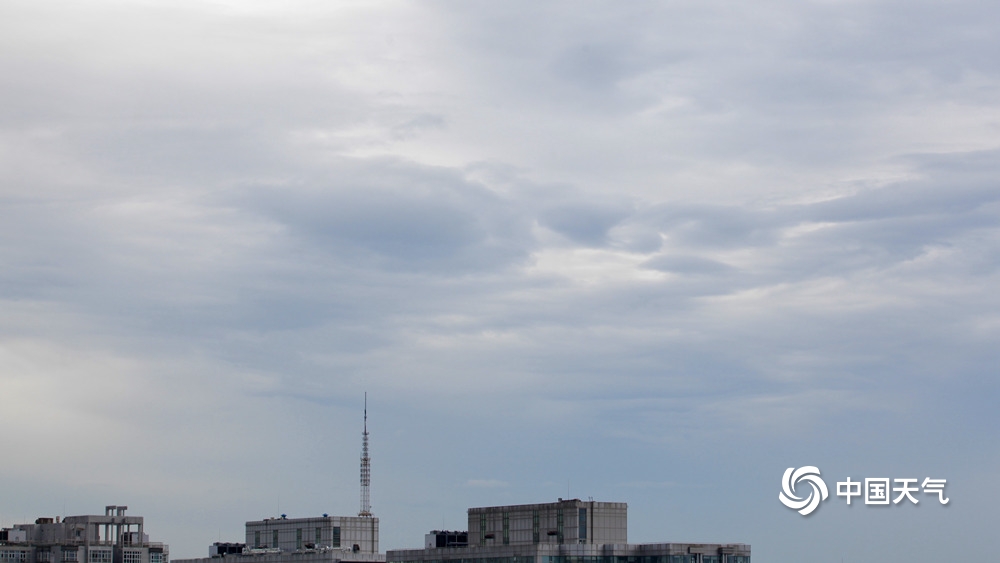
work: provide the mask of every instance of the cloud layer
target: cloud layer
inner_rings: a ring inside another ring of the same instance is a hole
[[[0,423],[5,430],[0,525],[128,503],[177,557],[199,556],[212,541],[241,539],[243,521],[274,515],[351,514],[356,510],[361,396],[369,392],[374,465],[373,501],[386,548],[413,547],[430,528],[463,528],[466,507],[578,497],[630,502],[632,541],[738,541],[750,543],[761,560],[795,561],[803,550],[828,554],[831,559],[969,557],[993,519],[996,427],[1000,265],[999,10],[982,3],[821,2],[584,4],[147,2],[9,3],[0,8],[0,70],[6,78],[0,127]],[[874,511],[827,504],[806,520],[775,502],[784,468],[815,464],[832,477],[948,477],[952,505]]]

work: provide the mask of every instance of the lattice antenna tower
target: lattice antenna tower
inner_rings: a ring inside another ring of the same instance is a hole
[[[364,428],[362,436],[362,449],[360,467],[361,501],[359,517],[372,517],[370,502],[370,475],[371,477],[369,450],[369,434],[367,430],[367,393],[365,393],[364,422]]]

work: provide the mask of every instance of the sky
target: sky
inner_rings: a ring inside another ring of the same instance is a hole
[[[356,515],[365,393],[371,437],[373,513],[380,518],[382,549],[419,547],[430,529],[466,529],[466,508],[576,498],[628,502],[630,542],[748,542],[758,563],[965,560],[980,558],[1000,516],[1000,382],[1000,5],[977,1],[810,0],[609,2],[7,0],[0,13],[0,527],[58,515],[101,514],[105,504],[127,505],[175,558],[204,556],[214,541],[243,541],[243,522],[271,516]],[[947,506],[926,492],[885,508],[845,502],[834,484],[847,478],[946,478]],[[786,468],[818,467],[831,496],[806,518],[777,500]]]

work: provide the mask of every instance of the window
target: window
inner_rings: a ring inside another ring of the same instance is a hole
[[[275,548],[273,547],[278,547],[279,539],[279,535],[278,530],[273,530],[272,533],[272,544],[270,547]]]
[[[165,563],[162,552],[150,552],[150,563]]]
[[[112,554],[110,550],[105,550],[91,549],[89,553],[89,563],[111,563],[112,559]]]
[[[78,560],[78,549],[63,549],[61,556],[61,560],[65,563],[76,563]]]
[[[510,541],[509,534],[509,512],[502,512],[502,541],[504,545],[509,545]]]
[[[341,528],[338,526],[334,526],[332,531],[333,533],[331,543],[331,547],[341,547]]]
[[[36,562],[41,563],[48,563],[52,561],[52,555],[50,550],[46,549],[44,550],[40,550],[36,551]]]
[[[321,543],[321,528],[317,527],[315,530],[315,539],[314,544],[318,547]]]
[[[480,520],[479,524],[480,530],[480,545],[485,545],[486,541],[486,514],[481,512],[480,516]]]
[[[540,543],[540,528],[539,515],[538,510],[532,510],[532,537],[533,543]]]
[[[564,514],[563,510],[557,510],[557,540],[560,545],[564,542]]]
[[[255,548],[259,548],[261,547],[260,536],[260,531],[255,531],[254,534],[254,546]]]
[[[296,531],[296,549],[301,550],[302,548],[302,528],[297,528]]]
[[[579,531],[578,535],[580,543],[586,543],[587,535],[587,508],[579,508]]]
[[[141,563],[141,555],[143,553],[139,550],[125,550],[123,554],[123,563]]]

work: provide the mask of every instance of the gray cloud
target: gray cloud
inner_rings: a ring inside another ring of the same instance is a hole
[[[344,176],[312,181],[309,187],[256,188],[249,193],[247,207],[273,218],[333,253],[343,253],[348,261],[360,263],[371,261],[391,269],[413,270],[442,275],[471,271],[501,269],[525,260],[532,244],[525,220],[511,203],[481,187],[469,183],[452,173],[389,163],[366,166],[345,166],[341,171]]]
[[[554,230],[581,244],[595,246],[601,246],[607,242],[608,231],[614,227],[631,214],[632,210],[622,206],[593,203],[594,204],[565,204],[542,210],[539,217],[541,224]]]

